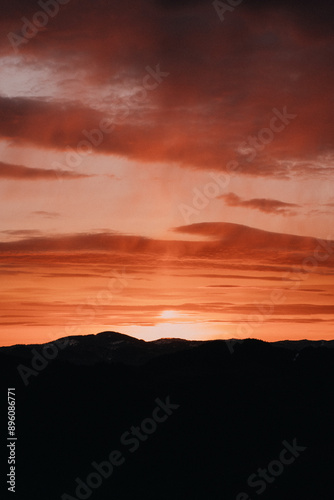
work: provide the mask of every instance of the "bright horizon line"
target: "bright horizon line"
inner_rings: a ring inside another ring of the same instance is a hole
[[[115,333],[143,341],[147,343],[154,342],[160,340],[182,340],[188,342],[207,342],[220,340],[225,342],[232,341],[241,343],[246,340],[255,340],[267,343],[288,342],[327,342],[334,341],[334,337],[329,339],[321,338],[306,338],[306,337],[295,339],[290,338],[276,339],[266,339],[258,337],[246,337],[242,338],[234,337],[222,338],[222,336],[206,336],[206,338],[187,338],[168,336],[170,337],[159,337],[151,339],[147,339],[121,332],[113,329],[112,330],[106,329],[108,330],[97,331],[96,333],[76,334],[53,338],[44,342],[35,342],[33,341],[26,343],[21,342],[12,344],[6,344],[0,345],[0,348],[20,346],[39,345],[45,345],[57,342],[58,341],[69,338],[75,338],[89,336],[97,336],[104,333]]]

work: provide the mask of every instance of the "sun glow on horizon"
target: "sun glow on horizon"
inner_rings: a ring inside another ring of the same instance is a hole
[[[160,317],[163,319],[174,319],[180,316],[181,315],[177,312],[179,311],[171,310],[165,310],[161,312]]]

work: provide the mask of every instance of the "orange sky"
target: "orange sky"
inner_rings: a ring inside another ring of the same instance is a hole
[[[108,328],[148,340],[163,337],[206,338],[333,339],[334,309],[333,148],[333,19],[331,2],[270,1],[246,0],[220,19],[211,2],[197,1],[146,0],[117,2],[71,0],[60,7],[55,15],[35,16],[42,8],[32,2],[15,0],[1,13],[0,24],[0,274],[0,345],[41,342],[73,334],[97,333]],[[43,18],[46,26],[31,33],[24,23]]]

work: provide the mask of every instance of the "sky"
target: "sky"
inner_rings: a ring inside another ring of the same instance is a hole
[[[269,341],[288,339],[333,339],[334,313],[334,126],[333,122],[334,54],[334,9],[331,1],[261,0],[200,1],[144,0],[113,2],[105,0],[51,0],[2,2],[0,6],[0,345],[48,342],[56,338],[113,330],[147,340],[169,337],[192,339],[258,338]]]

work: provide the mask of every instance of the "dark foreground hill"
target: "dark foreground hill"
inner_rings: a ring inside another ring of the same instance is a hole
[[[266,343],[250,339],[237,343],[224,341],[190,342],[178,340],[164,340],[148,343],[112,332],[106,332],[97,336],[73,337],[45,346],[18,346],[0,349],[2,403],[6,402],[7,387],[16,387],[16,495],[7,492],[9,498],[28,500],[81,499],[104,500],[153,499],[194,500],[253,500],[257,498],[278,500],[332,500],[333,443],[333,406],[334,354],[333,343]],[[8,467],[5,450],[0,469],[6,471]],[[5,406],[2,412],[2,430],[7,428]],[[1,488],[6,498],[6,484],[3,478]]]

